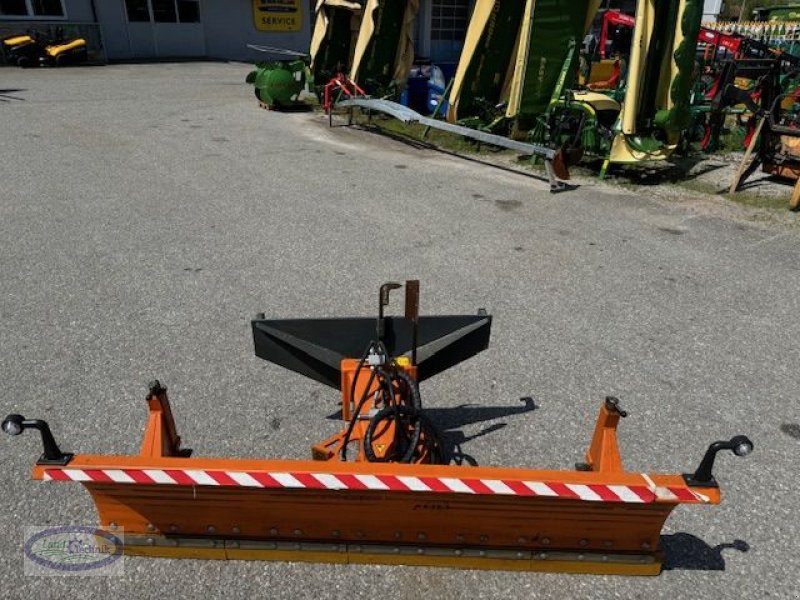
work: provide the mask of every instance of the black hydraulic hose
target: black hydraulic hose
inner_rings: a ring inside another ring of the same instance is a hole
[[[368,396],[369,389],[375,376],[375,371],[372,371],[371,375],[362,397],[358,404],[355,408],[343,440],[340,456],[342,461],[346,461],[347,453],[347,445],[348,445],[359,414]],[[369,354],[377,343],[373,340],[367,346],[359,361],[358,365],[354,373],[350,391],[350,400],[354,399],[357,380],[360,373]]]
[[[372,371],[363,394],[355,409],[342,442],[341,455],[342,462],[347,460],[347,446],[361,411],[369,396],[369,389],[376,376],[376,372]]]
[[[420,413],[421,429],[425,434],[425,443],[427,448],[431,456],[430,464],[445,464],[445,458],[442,449],[439,431],[433,423],[424,413]]]
[[[388,378],[386,373],[382,371],[383,376],[387,378],[392,402],[372,417],[365,433],[364,446],[365,455],[370,462],[386,462],[392,460],[403,463],[407,463],[411,461],[417,449],[423,428],[421,417],[422,402],[418,384],[413,378],[403,371],[395,371]],[[408,445],[401,457],[377,457],[373,449],[373,441],[379,422],[393,418],[395,422],[395,447],[399,446],[398,435],[402,434],[406,439]],[[402,381],[407,389],[407,393],[403,395],[403,405],[394,401],[394,390],[392,385],[394,381]],[[411,436],[407,435],[406,428],[407,424],[412,426]]]
[[[402,380],[407,386],[410,392],[412,403],[413,410],[422,411],[422,405],[418,382],[405,372],[403,371],[397,371],[395,375],[396,378]]]
[[[397,406],[389,406],[385,407],[374,416],[372,417],[365,433],[364,444],[364,448],[365,454],[369,462],[392,462],[409,463],[412,459],[419,443],[421,431],[419,413],[412,408],[402,405]],[[388,456],[381,458],[376,455],[372,447],[375,432],[379,423],[388,418],[395,418],[395,426],[396,430],[401,427],[400,418],[404,416],[415,421],[413,432],[410,438],[408,446],[402,456],[398,458]]]
[[[379,381],[381,386],[384,390],[384,392],[388,391],[388,401],[385,400],[386,406],[392,406],[396,405],[394,388],[392,384],[392,377],[385,369],[378,369]]]

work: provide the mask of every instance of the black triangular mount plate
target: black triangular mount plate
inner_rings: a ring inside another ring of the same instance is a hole
[[[280,320],[254,319],[252,323],[256,356],[279,365],[337,389],[341,386],[340,362],[343,358],[360,358],[370,341],[376,339],[376,318],[340,318],[336,319],[292,319]],[[417,373],[419,382],[429,378],[475,355],[488,347],[492,316],[480,313],[476,315],[422,316],[418,320]],[[394,357],[402,355],[411,356],[413,322],[403,317],[386,317],[384,342],[390,355]]]

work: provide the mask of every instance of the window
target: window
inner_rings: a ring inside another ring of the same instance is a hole
[[[65,17],[65,13],[63,4],[63,0],[0,0],[0,16],[12,16],[36,18],[61,18]]]
[[[199,4],[198,0],[177,0],[177,4],[179,21],[183,23],[200,23]]]
[[[33,9],[33,14],[36,16],[64,16],[64,10],[60,0],[31,0],[31,4]]]
[[[431,10],[432,10],[431,31],[431,40],[454,41],[460,42],[464,40],[469,12],[469,5],[468,0],[433,0]]]
[[[125,0],[126,10],[129,22],[183,23],[200,23],[199,0]]]
[[[25,0],[0,0],[0,15],[28,16],[29,14],[27,4]]]
[[[148,0],[126,0],[126,10],[129,23],[130,22],[150,22],[150,15],[148,7]]]
[[[151,0],[154,22],[171,23],[177,22],[177,16],[175,0]]]

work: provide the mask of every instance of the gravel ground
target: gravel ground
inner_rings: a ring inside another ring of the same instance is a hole
[[[758,169],[743,181],[734,195],[729,194],[730,186],[744,156],[744,152],[733,152],[722,155],[694,155],[686,157],[674,157],[672,164],[656,163],[645,169],[613,170],[609,179],[627,186],[642,194],[651,194],[674,201],[686,201],[695,206],[700,198],[717,205],[717,210],[747,214],[747,206],[757,209],[748,215],[750,219],[766,219],[793,224],[798,224],[797,213],[787,210],[795,181],[770,175]],[[758,210],[766,208],[771,210]]]
[[[5,598],[262,596],[279,598],[380,597],[493,598],[798,598],[796,454],[800,448],[799,387],[792,360],[797,353],[800,231],[781,219],[686,192],[673,202],[669,184],[631,191],[585,179],[575,191],[552,196],[539,179],[405,145],[358,129],[334,128],[316,114],[280,114],[260,110],[244,81],[248,65],[192,63],[0,72],[0,376],[5,390],[2,410],[50,420],[63,448],[84,453],[136,453],[145,419],[145,383],[156,376],[169,386],[179,432],[199,456],[307,458],[310,444],[335,432],[336,393],[253,357],[248,320],[258,311],[279,317],[373,315],[377,287],[387,280],[422,279],[422,313],[468,313],[485,306],[494,317],[492,345],[485,353],[423,385],[423,396],[449,439],[483,464],[568,468],[583,456],[602,396],[615,393],[631,414],[620,429],[622,457],[631,471],[678,472],[693,470],[709,442],[746,432],[757,447],[748,459],[721,456],[716,469],[725,496],[720,507],[679,507],[664,528],[667,569],[656,579],[415,568],[126,558],[124,576],[111,578],[24,577],[21,569],[24,525],[94,524],[96,517],[88,495],[78,485],[31,482],[27,476],[40,448],[35,435],[0,439],[1,500],[0,574]],[[521,410],[526,395],[535,398],[537,410]]]

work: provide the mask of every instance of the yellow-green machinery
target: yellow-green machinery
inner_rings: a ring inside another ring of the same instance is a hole
[[[598,8],[601,0],[477,0],[468,27],[464,44],[451,91],[447,120],[522,137],[533,128],[538,117],[545,113],[552,100],[559,97],[574,81],[580,43]]]
[[[317,0],[314,26],[309,51],[311,76],[318,89],[340,73],[348,73],[352,64],[363,13],[363,2],[356,0]]]
[[[628,164],[667,159],[678,147],[682,134],[692,125],[691,104],[697,40],[701,24],[703,0],[638,0],[635,25],[624,96],[616,119],[612,119],[613,105],[599,94],[584,92],[566,94],[553,101],[548,110],[546,125],[537,131],[538,135],[555,144],[567,145],[574,150],[567,155],[589,154],[604,159],[601,171],[602,177],[610,164]]]
[[[363,17],[361,21],[349,77],[358,83],[369,93],[378,93],[382,95],[393,93],[404,88],[414,60],[413,37],[413,24],[419,8],[419,0],[366,0]]]
[[[450,98],[449,120],[522,138],[528,136],[535,142],[562,149],[571,165],[587,155],[603,159],[602,176],[610,163],[626,164],[665,159],[677,148],[683,132],[691,125],[690,103],[697,39],[703,11],[703,0],[638,0],[625,95],[621,103],[598,92],[576,90],[579,46],[597,12],[599,0],[478,0],[473,12]]]

